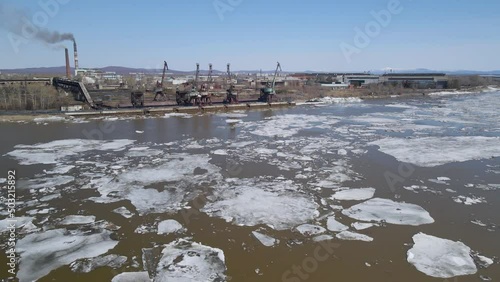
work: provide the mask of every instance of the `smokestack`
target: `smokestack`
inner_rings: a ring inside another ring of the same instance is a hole
[[[78,56],[77,45],[75,39],[74,42],[74,54],[75,68],[75,72],[78,68],[79,70]]]
[[[67,48],[65,48],[65,52],[66,66],[66,76],[69,80],[71,78],[70,61],[69,56],[69,52]]]

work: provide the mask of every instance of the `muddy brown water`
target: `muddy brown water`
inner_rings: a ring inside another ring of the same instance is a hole
[[[428,211],[435,221],[432,225],[402,226],[388,224],[381,227],[374,227],[359,232],[374,238],[374,242],[332,240],[322,243],[315,242],[292,230],[277,231],[264,226],[240,226],[216,217],[211,217],[199,210],[206,200],[204,195],[188,200],[190,208],[170,213],[152,213],[127,219],[111,211],[122,206],[131,211],[136,210],[129,200],[100,204],[85,199],[100,195],[95,189],[76,189],[62,190],[60,198],[50,201],[48,206],[57,210],[50,218],[62,218],[67,215],[84,213],[120,226],[112,238],[119,241],[118,245],[107,253],[127,256],[128,262],[119,269],[103,267],[86,274],[72,272],[68,266],[59,267],[38,281],[109,281],[120,272],[143,271],[142,249],[167,244],[179,238],[191,237],[192,241],[223,250],[226,262],[228,281],[472,281],[483,281],[480,276],[488,277],[495,281],[500,280],[500,267],[495,264],[473,275],[447,279],[429,277],[407,262],[406,255],[412,244],[412,236],[420,232],[446,239],[463,242],[473,250],[492,258],[500,256],[500,195],[498,190],[486,191],[475,189],[473,195],[486,198],[486,203],[468,206],[454,202],[451,197],[471,194],[470,188],[463,186],[469,183],[500,183],[500,174],[487,172],[500,166],[500,158],[487,158],[432,167],[413,166],[415,171],[391,190],[384,175],[388,172],[398,172],[401,163],[392,156],[380,152],[377,147],[364,144],[365,154],[349,156],[350,169],[359,175],[359,179],[342,182],[342,187],[375,187],[375,196],[418,205]],[[224,120],[228,118],[215,114],[188,117],[120,119],[92,119],[85,123],[68,122],[12,123],[0,123],[1,141],[0,178],[5,177],[8,169],[17,169],[19,179],[33,179],[51,165],[20,165],[18,160],[5,154],[13,151],[18,144],[30,145],[66,139],[99,139],[106,140],[127,139],[135,141],[136,146],[152,146],[164,143],[182,144],[186,140],[205,140],[215,138],[220,142],[269,139],[268,137],[254,136],[243,126],[229,127]],[[331,133],[332,128],[351,125],[351,118],[374,114],[387,116],[405,109],[384,107],[387,103],[402,103],[425,109],[446,103],[445,99],[458,100],[467,98],[446,97],[437,99],[432,98],[372,101],[353,105],[337,104],[318,107],[300,106],[295,108],[246,112],[247,117],[239,117],[245,123],[259,122],[281,115],[320,115],[340,118],[340,122],[327,129],[309,128],[298,132],[294,137],[305,139],[328,135],[335,139],[337,133]],[[251,178],[264,176],[294,179],[296,171],[287,171],[269,163],[269,159],[249,160],[238,160],[238,178]],[[187,229],[185,234],[137,234],[133,231],[141,224],[158,222],[167,219],[175,219]],[[219,167],[223,178],[234,177],[228,162],[233,156],[211,155],[211,163]],[[279,244],[273,247],[265,247],[251,235],[260,227],[266,228],[266,234],[280,240]],[[402,186],[425,185],[442,192],[441,196],[426,192],[415,193],[405,190]],[[405,137],[412,136],[413,132],[393,132],[381,130],[379,136]],[[435,185],[426,181],[441,176],[450,177],[449,185]],[[8,278],[6,257],[0,254],[0,277]],[[29,189],[18,188],[18,201],[32,199]],[[499,137],[500,132],[494,130],[475,132],[473,125],[470,134]],[[310,193],[318,200],[330,197],[332,192],[327,189]],[[167,153],[185,152],[186,148],[174,146],[166,148]],[[356,221],[336,212],[343,224],[349,225]],[[327,153],[321,159],[325,162],[335,161],[337,155]],[[188,152],[207,154],[214,149],[195,148]],[[212,189],[209,183],[196,188],[210,194]],[[345,209],[361,201],[344,201],[340,203]],[[460,130],[446,129],[446,135],[462,135]],[[36,207],[18,209],[17,216],[21,216]],[[81,172],[76,169],[68,173],[78,180]],[[480,220],[489,226],[484,227],[473,224],[472,220]],[[131,262],[134,256],[140,264],[134,268]],[[321,261],[315,260],[315,251],[321,254]],[[456,194],[443,192],[448,188],[455,190]],[[275,137],[274,141],[287,140],[287,137]],[[295,180],[301,185],[309,185],[307,181]],[[34,215],[37,220],[45,217],[41,215]],[[442,132],[428,136],[443,136]],[[313,164],[314,170],[323,164]],[[429,118],[428,125],[436,122]],[[118,158],[112,152],[111,159]]]

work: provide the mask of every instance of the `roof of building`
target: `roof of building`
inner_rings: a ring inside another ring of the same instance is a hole
[[[446,74],[442,73],[388,73],[383,75],[384,76],[413,76],[417,77],[430,76],[434,77],[437,76],[446,76]]]

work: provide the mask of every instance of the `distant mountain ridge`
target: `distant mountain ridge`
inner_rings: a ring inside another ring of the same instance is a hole
[[[0,69],[1,74],[26,74],[37,75],[35,74],[44,75],[64,75],[66,71],[65,66],[58,66],[56,67],[44,67],[30,68],[8,69]],[[485,71],[463,70],[451,71],[433,70],[421,68],[417,69],[404,70],[396,69],[392,69],[392,72],[397,73],[445,73],[449,75],[500,75],[500,70]],[[163,69],[132,68],[119,66],[109,66],[101,68],[94,68],[106,72],[114,72],[121,75],[126,75],[132,73],[162,73]],[[188,71],[168,70],[168,73],[176,75],[185,75],[194,74],[196,71]],[[286,71],[282,73],[343,73],[341,72],[320,72],[308,70],[309,71],[298,71],[296,72]],[[379,70],[370,70],[369,73],[374,74],[382,74],[391,72],[390,68]],[[261,70],[240,70],[238,71],[233,71],[233,73],[243,74],[248,73],[259,73]],[[213,70],[214,75],[221,74],[225,74],[225,71]],[[274,73],[274,70],[262,70],[264,74]],[[208,73],[208,70],[201,70],[202,75]],[[363,71],[355,73],[365,73]],[[71,68],[72,73],[75,71]]]

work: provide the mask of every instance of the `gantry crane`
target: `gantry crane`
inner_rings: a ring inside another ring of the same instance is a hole
[[[229,87],[226,92],[226,99],[222,102],[230,104],[236,103],[238,103],[238,97],[237,99],[238,94],[235,92],[235,88],[233,83],[232,82],[232,75],[230,69],[230,65],[228,62],[227,67],[227,74],[229,82]]]

